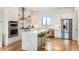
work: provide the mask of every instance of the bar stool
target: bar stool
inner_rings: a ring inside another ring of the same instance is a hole
[[[40,42],[41,40],[40,45],[42,49],[45,45],[45,32],[42,32],[38,35]]]

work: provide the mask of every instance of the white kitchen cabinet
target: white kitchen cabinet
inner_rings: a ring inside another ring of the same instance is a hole
[[[3,21],[0,21],[0,34],[2,34],[2,29],[3,31],[2,27],[3,29]]]
[[[72,19],[73,17],[73,13],[69,14],[61,14],[61,19]]]
[[[37,51],[37,33],[29,32],[30,31],[26,32],[23,32],[22,35],[22,50],[33,51]]]
[[[19,16],[17,16],[21,13],[20,12],[19,8],[15,7],[6,7],[8,8],[4,8],[4,18],[9,20],[10,21],[17,21]]]
[[[53,23],[54,23],[54,28],[55,26],[54,30],[54,34],[56,38],[61,38],[61,20],[60,16],[62,15],[55,15],[55,17],[54,15],[55,19]]]
[[[0,22],[2,20],[3,16],[3,9],[4,8],[0,7]]]
[[[55,37],[57,38],[61,38],[61,29],[55,29]]]
[[[79,45],[79,7],[77,7],[76,9],[75,7],[76,17],[76,24],[74,24],[78,27],[75,29],[76,33],[76,39]]]
[[[2,43],[3,37],[3,21],[0,21],[0,47],[2,47],[2,45],[3,41]]]

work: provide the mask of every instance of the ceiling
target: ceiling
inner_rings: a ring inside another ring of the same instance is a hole
[[[55,10],[68,9],[74,9],[74,7],[28,7],[24,9],[27,9],[25,10],[36,11],[48,11]]]

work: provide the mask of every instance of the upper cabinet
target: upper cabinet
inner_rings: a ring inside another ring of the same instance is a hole
[[[2,17],[1,12],[2,7],[1,9],[0,7],[0,19]]]
[[[17,21],[20,13],[20,8],[14,7],[6,7],[8,8],[4,8],[3,12],[4,11],[3,15],[4,13],[4,18],[10,20],[8,21],[14,20],[12,21]]]
[[[73,13],[69,14],[63,14],[61,15],[61,19],[72,19],[73,17]]]
[[[76,38],[76,39],[78,42],[79,45],[79,7],[77,7],[73,10],[75,10],[75,17],[76,15],[75,20],[76,20],[75,23],[76,21],[75,25],[76,29],[73,31],[76,31],[76,36],[75,34]]]
[[[3,21],[3,9],[4,8],[0,7],[0,21]]]

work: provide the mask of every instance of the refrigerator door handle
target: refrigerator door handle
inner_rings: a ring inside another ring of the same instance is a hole
[[[66,32],[68,30],[67,27],[67,21],[65,27],[66,25]]]

